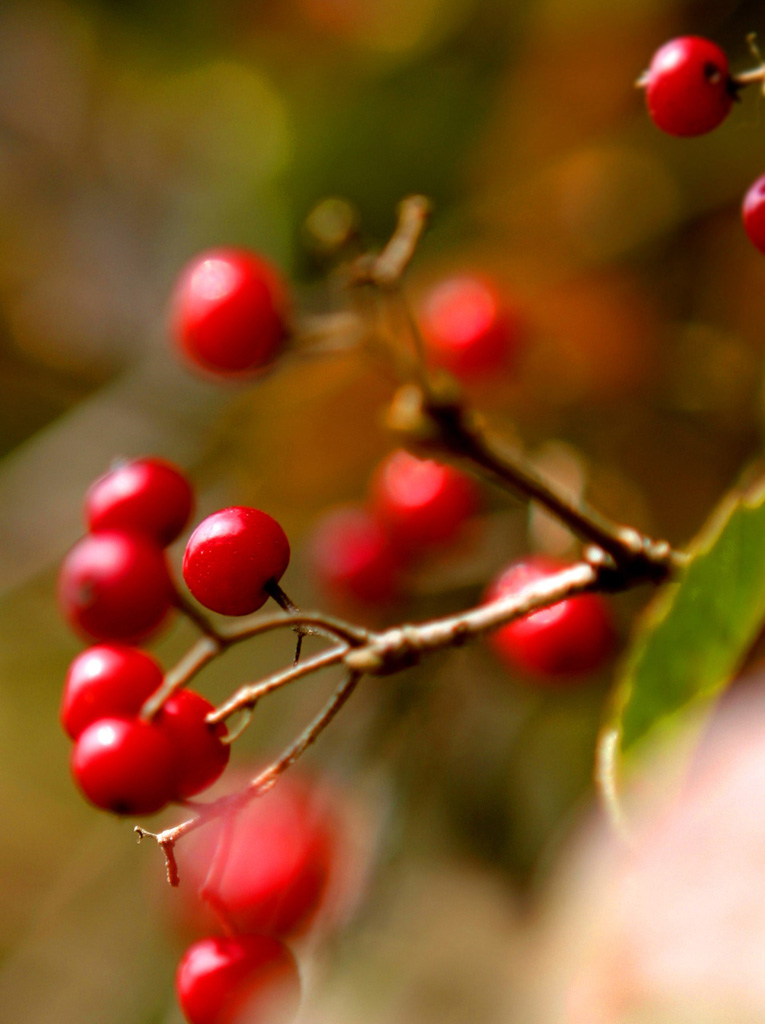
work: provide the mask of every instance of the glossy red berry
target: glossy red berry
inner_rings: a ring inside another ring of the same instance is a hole
[[[460,379],[471,380],[509,371],[514,367],[523,333],[521,318],[492,283],[480,277],[465,275],[447,279],[436,286],[427,296],[421,310],[420,323],[428,354],[434,363],[447,369]]]
[[[613,621],[607,604],[599,594],[583,594],[562,601],[510,623],[491,634],[491,643],[499,657],[511,668],[519,670],[542,680],[563,683],[569,678],[593,672],[602,666],[613,652],[615,637]],[[564,568],[564,564],[548,558],[536,557],[513,564],[504,571],[491,586],[487,594],[488,601],[517,592],[532,583]]]
[[[66,678],[60,712],[61,723],[71,738],[76,739],[84,729],[96,720],[107,717],[130,717],[138,714],[144,702],[160,686],[163,676],[162,668],[152,656],[138,649],[114,644],[101,644],[89,648],[77,656],[71,664]]]
[[[670,40],[654,54],[645,77],[646,100],[650,117],[661,130],[676,136],[692,136],[706,133],[719,125],[730,111],[735,94],[735,86],[730,76],[727,57],[721,48],[711,41],[698,37],[688,36]]]
[[[189,1024],[289,1024],[297,1012],[300,996],[300,979],[293,956],[284,944],[269,935],[212,937],[199,940],[187,950],[179,965],[176,976],[176,990],[182,1011]]]
[[[118,463],[91,485],[85,498],[85,516],[89,531],[118,530],[143,533],[163,548],[178,537],[189,520],[193,505],[193,493],[190,483],[181,471],[169,463],[157,458],[142,458]]]
[[[154,719],[154,724],[171,740],[175,753],[176,784],[174,796],[183,799],[193,796],[208,787],[221,775],[229,760],[230,747],[221,741],[228,733],[223,722],[210,727],[204,719],[214,709],[212,704],[199,694],[189,690],[182,690],[167,699]]]
[[[211,904],[221,908],[227,921],[240,933],[264,933],[285,937],[304,930],[314,917],[325,896],[336,852],[336,821],[324,798],[311,786],[294,778],[282,778],[271,791],[251,801],[229,818],[213,824],[179,851],[181,869],[198,888],[206,886]],[[216,857],[216,868],[210,879],[210,867]]]
[[[402,553],[395,548],[387,532],[371,513],[360,507],[349,506],[336,509],[326,514],[317,527],[311,541],[310,555],[313,571],[320,587],[325,590],[329,598],[341,605],[351,605],[359,602],[370,605],[386,604],[396,599],[400,594]]]
[[[287,335],[287,311],[286,290],[275,269],[259,256],[244,249],[221,248],[204,252],[191,261],[182,272],[175,289],[173,301],[173,329],[181,348],[192,362],[205,369],[227,374],[258,370],[272,361],[279,351]]]
[[[226,615],[246,615],[260,608],[269,597],[263,587],[270,581],[278,581],[288,566],[290,558],[289,542],[282,528],[271,516],[257,509],[236,506],[221,510],[207,517],[195,530],[188,541],[183,562],[183,576],[194,597],[205,607]]]
[[[98,640],[119,640],[132,642],[145,638],[163,622],[173,604],[175,591],[162,549],[142,535],[109,531],[88,535],[76,544],[65,558],[60,571],[58,591],[61,608],[69,621],[75,628]]]
[[[372,483],[372,508],[385,526],[393,543],[410,551],[442,545],[451,541],[458,535],[471,515],[477,511],[479,504],[478,489],[470,478],[455,468],[430,460],[420,459],[403,450],[395,450],[380,464]]]
[[[113,718],[98,719],[87,727],[78,738],[72,754],[71,767],[75,781],[85,796],[98,807],[119,814],[148,814],[159,810],[173,798],[175,783],[174,749],[169,739],[154,725],[136,718]]]
[[[765,174],[755,181],[746,194],[743,204],[742,211],[743,222],[747,235],[756,248],[765,253]]]

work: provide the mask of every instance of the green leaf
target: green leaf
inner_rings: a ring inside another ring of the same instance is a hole
[[[598,781],[608,805],[619,816],[617,771],[626,758],[694,712],[705,709],[734,677],[765,621],[765,484],[760,484],[756,490],[744,497],[728,498],[713,516],[689,550],[691,560],[677,581],[664,586],[641,620],[616,687],[614,713],[601,734],[598,753]]]

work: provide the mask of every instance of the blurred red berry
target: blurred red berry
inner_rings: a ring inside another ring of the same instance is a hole
[[[118,463],[90,486],[85,498],[85,516],[89,531],[120,530],[145,534],[163,548],[178,537],[190,518],[193,505],[193,493],[190,483],[181,471],[169,463],[157,458],[142,458]]]
[[[311,565],[318,584],[334,602],[344,606],[360,603],[372,606],[388,604],[400,595],[402,558],[404,554],[396,549],[386,531],[373,515],[362,507],[348,506],[329,511],[318,524],[311,541],[310,550]]]
[[[162,669],[156,660],[146,652],[134,648],[112,644],[101,644],[89,648],[78,655],[70,665],[65,683],[60,712],[61,723],[71,738],[75,740],[85,728],[96,720],[107,717],[130,717],[138,714],[144,702],[161,684],[163,677]]]
[[[514,368],[523,331],[519,313],[506,302],[492,283],[480,277],[465,275],[447,279],[432,289],[424,301],[420,315],[421,327],[428,355],[436,365],[440,365],[462,380],[472,380],[510,371]]]
[[[550,682],[565,683],[569,677],[580,677],[601,667],[612,654],[615,640],[615,630],[609,606],[600,594],[582,594],[561,601],[547,608],[527,615],[491,633],[490,640],[499,658],[511,668]],[[547,558],[536,557],[513,564],[505,570],[490,587],[486,596],[487,601],[518,592],[530,584],[565,568],[565,564]]]
[[[731,108],[735,94],[735,86],[730,76],[727,57],[722,49],[713,42],[700,37],[688,36],[669,41],[654,54],[645,77],[646,100],[650,117],[661,130],[676,136],[693,136],[705,133],[715,128],[725,119]]]
[[[60,606],[68,621],[77,629],[98,640],[139,641],[159,627],[168,614],[174,601],[175,591],[163,552],[157,545],[141,535],[116,531],[105,531],[86,536],[73,547],[65,558],[60,571],[58,590]]]
[[[243,807],[191,837],[178,851],[181,869],[197,890],[205,886],[202,898],[221,910],[226,920],[237,932],[270,934],[285,937],[304,930],[313,919],[326,893],[337,849],[335,816],[330,812],[327,800],[312,786],[293,777],[284,777],[267,793],[251,800]],[[190,918],[203,917],[207,929],[210,919],[197,904],[184,910]],[[208,878],[213,858],[216,864],[212,879]]]
[[[478,490],[472,479],[453,467],[418,458],[403,450],[396,450],[381,463],[373,479],[371,490],[373,511],[384,524],[393,543],[411,551],[446,544],[457,536],[470,516],[477,511],[479,504]]]
[[[149,814],[159,810],[173,798],[175,782],[175,751],[169,739],[154,725],[136,718],[109,717],[94,721],[79,735],[72,753],[71,766],[73,777],[86,798],[100,808],[124,815]]]
[[[183,561],[183,576],[192,594],[205,607],[225,615],[246,615],[260,608],[269,597],[263,586],[272,581],[278,582],[288,566],[290,558],[289,542],[281,526],[267,513],[252,508],[236,506],[218,511],[204,519],[194,531],[188,541]]]
[[[174,757],[176,773],[175,797],[181,799],[191,797],[205,789],[221,775],[229,760],[230,747],[221,741],[228,733],[223,722],[210,727],[204,719],[214,709],[212,704],[200,695],[187,689],[179,691],[166,700],[154,719],[154,723],[170,740],[175,752]]]
[[[222,248],[204,252],[192,260],[183,270],[175,288],[173,300],[173,330],[181,348],[192,362],[204,369],[226,374],[258,370],[272,361],[278,353],[288,333],[286,289],[275,269],[261,257],[244,249]]]
[[[214,937],[202,939],[188,948],[179,965],[176,976],[176,990],[180,1006],[188,1024],[289,1024],[297,1012],[300,998],[300,979],[293,956],[284,944],[269,935]]]
[[[744,227],[749,238],[756,248],[765,253],[765,174],[757,179],[747,192],[743,203],[742,212]]]

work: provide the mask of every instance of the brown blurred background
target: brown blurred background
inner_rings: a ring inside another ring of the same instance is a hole
[[[159,454],[188,468],[199,488],[199,515],[229,503],[259,504],[281,520],[297,552],[284,584],[301,606],[318,603],[303,546],[318,515],[333,503],[360,499],[376,461],[393,446],[381,422],[392,379],[357,353],[306,362],[293,357],[253,385],[224,385],[193,377],[171,351],[165,326],[167,297],[178,269],[203,246],[236,243],[262,250],[292,278],[299,311],[331,309],[318,266],[302,246],[304,217],[325,194],[345,197],[357,207],[371,244],[384,242],[401,196],[418,190],[434,198],[435,220],[410,273],[413,298],[451,271],[476,268],[494,277],[523,312],[529,335],[517,376],[474,394],[496,427],[516,433],[551,469],[584,480],[589,497],[613,516],[683,544],[745,467],[757,466],[762,431],[765,262],[744,237],[738,209],[745,190],[763,171],[763,100],[751,90],[715,134],[686,142],[660,135],[633,84],[657,46],[677,33],[708,35],[726,47],[734,71],[753,66],[744,37],[765,27],[761,3],[581,0],[200,0],[66,3],[5,0],[0,12],[0,1017],[16,1024],[178,1024],[170,979],[182,947],[156,901],[164,870],[157,850],[134,847],[130,823],[108,820],[83,804],[67,777],[68,744],[56,721],[62,676],[80,645],[60,621],[53,598],[57,563],[80,532],[84,487],[118,455]],[[460,650],[397,678],[367,684],[310,756],[311,765],[348,794],[371,859],[368,884],[348,925],[306,952],[305,1021],[449,1024],[523,1021],[519,954],[550,865],[566,854],[565,836],[588,803],[593,744],[609,676],[570,693],[543,693],[509,677],[484,648]],[[528,546],[551,546],[550,529],[501,497],[490,495],[481,542],[423,573],[408,604],[390,615],[424,617],[477,601],[487,579]],[[328,684],[316,681],[264,708],[234,754],[240,766],[268,756],[300,728]],[[290,644],[282,638],[232,652],[199,683],[212,699],[287,662]],[[193,632],[180,622],[154,646],[168,664],[183,652]],[[625,630],[645,596],[623,598],[617,610]]]

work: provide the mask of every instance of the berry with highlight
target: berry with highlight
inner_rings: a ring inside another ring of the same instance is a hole
[[[209,609],[227,615],[246,615],[260,608],[269,596],[264,587],[271,581],[278,582],[288,566],[290,558],[289,542],[281,526],[267,513],[248,507],[236,506],[221,510],[209,516],[195,529],[188,542],[183,561],[183,576],[191,592],[200,603]]]
[[[235,374],[255,371],[269,364],[279,352],[288,333],[286,290],[275,269],[261,257],[244,249],[220,248],[202,253],[189,263],[182,272],[175,289],[173,301],[173,330],[179,346],[192,362],[203,369],[225,374]]]
[[[686,36],[669,41],[654,54],[644,80],[648,110],[653,122],[663,131],[676,136],[693,136],[709,132],[720,124],[729,113],[735,96],[735,84],[731,78],[727,58],[723,50],[713,42],[700,37]]]

